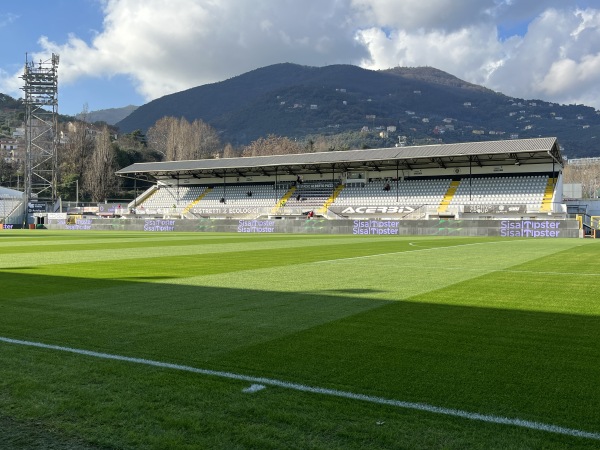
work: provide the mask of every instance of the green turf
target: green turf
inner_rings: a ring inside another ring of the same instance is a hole
[[[524,240],[479,238],[313,236],[158,233],[14,231],[0,233],[0,336],[280,380],[300,384],[556,425],[600,434],[600,312],[600,244],[593,240]],[[242,392],[250,383],[0,342],[0,441],[21,448],[598,448],[600,442],[550,433],[272,387],[251,394]]]

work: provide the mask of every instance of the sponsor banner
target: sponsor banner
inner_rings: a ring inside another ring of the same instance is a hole
[[[399,235],[399,221],[391,220],[353,220],[352,234],[357,235]]]
[[[46,217],[50,220],[66,220],[67,218],[67,213],[48,213]]]
[[[175,227],[176,221],[169,219],[145,219],[144,222],[143,231],[162,232],[171,232],[175,231]]]
[[[524,204],[512,204],[508,205],[488,204],[478,204],[474,205],[464,205],[464,213],[477,213],[482,214],[489,213],[493,214],[512,213],[525,213],[527,210],[527,206]]]
[[[499,234],[503,237],[525,237],[530,238],[551,237],[555,238],[560,237],[561,229],[564,225],[564,221],[550,220],[500,220]]]
[[[91,230],[93,222],[91,217],[86,217],[79,215],[77,216],[69,216],[66,221],[64,225],[66,230]],[[58,224],[62,221],[58,220]]]
[[[98,207],[96,206],[89,206],[85,207],[69,207],[67,211],[68,214],[72,214],[79,215],[86,213],[92,214],[96,214],[98,211]]]
[[[46,203],[32,202],[28,202],[27,205],[27,213],[29,214],[33,214],[37,213],[46,212],[47,207]]]
[[[117,210],[124,208],[128,207],[127,206],[126,204],[116,203],[98,203],[97,206],[97,214],[100,215],[112,215],[116,214]]]
[[[364,205],[355,206],[335,206],[329,207],[330,211],[336,214],[346,216],[354,216],[367,215],[382,214],[392,216],[396,215],[403,216],[412,212],[419,208],[418,206],[410,206],[406,205],[394,206],[374,206]]]
[[[219,215],[219,216],[224,215],[230,216],[241,215],[255,215],[262,214],[266,208],[257,207],[235,206],[230,207],[195,207],[191,209],[191,212],[196,215],[204,216]]]
[[[275,220],[239,220],[237,231],[239,233],[271,233],[275,232]]]
[[[504,219],[498,220],[465,220],[443,219],[421,220],[402,220],[392,217],[383,220],[366,218],[355,218],[346,220],[296,219],[291,220],[273,219],[199,219],[195,220],[138,218],[129,220],[115,218],[111,219],[86,216],[70,216],[65,220],[49,219],[45,225],[48,229],[91,230],[123,230],[157,232],[210,232],[253,233],[257,234],[272,233],[351,234],[368,236],[405,235],[458,236],[477,236],[530,238],[580,238],[580,232],[578,220],[549,220],[545,219],[533,220]]]

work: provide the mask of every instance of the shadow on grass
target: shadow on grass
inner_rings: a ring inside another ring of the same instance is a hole
[[[2,448],[13,450],[46,450],[50,449],[71,450],[108,450],[107,447],[97,446],[87,443],[82,440],[71,437],[66,437],[55,430],[48,430],[44,423],[33,421],[17,421],[0,415],[0,440]]]
[[[345,289],[331,289],[322,291],[322,292],[327,293],[334,293],[357,294],[366,294],[373,293],[371,294],[387,292],[383,290],[372,289],[358,288],[347,288]]]
[[[46,276],[29,274],[0,273],[5,299],[0,301],[0,335],[7,337],[258,376],[464,410],[539,421],[595,431],[600,420],[600,347],[600,317],[400,301],[394,302],[336,295],[250,290],[110,280]],[[369,294],[369,289],[342,289],[331,292]],[[28,294],[10,298],[11,289],[25,290]],[[150,279],[165,279],[160,274]]]

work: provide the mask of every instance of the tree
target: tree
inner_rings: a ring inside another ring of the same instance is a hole
[[[582,186],[582,196],[585,198],[597,198],[599,194],[600,184],[600,163],[591,159],[590,161],[577,164],[569,164],[565,166],[563,173],[563,183],[580,183]]]
[[[195,120],[192,125],[193,134],[198,137],[197,146],[194,147],[196,151],[193,159],[198,158],[211,158],[218,154],[221,148],[221,141],[218,132],[211,126],[200,120]]]
[[[117,166],[120,168],[139,162],[153,162],[162,160],[162,156],[159,152],[149,149],[146,143],[146,137],[139,129],[131,133],[119,135],[113,144],[117,154]]]
[[[230,143],[229,143],[224,147],[223,154],[223,158],[231,158],[239,156],[238,152],[236,151]]]
[[[190,124],[185,118],[163,117],[156,122],[148,131],[147,136],[147,140],[149,148],[163,155],[164,159],[170,161],[211,158],[218,154],[221,148],[221,144],[219,136],[216,130],[201,120],[196,120]]]
[[[74,174],[79,181],[83,179],[86,163],[93,151],[94,145],[93,131],[87,123],[78,121],[69,122],[63,127],[62,132],[65,137],[59,153],[59,172],[64,175]]]
[[[150,149],[157,152],[166,158],[170,123],[174,118],[170,117],[163,117],[156,122],[148,131],[146,135],[147,144]]]
[[[95,147],[93,152],[86,165],[86,170],[84,178],[84,189],[90,196],[92,201],[98,202],[106,199],[118,189],[118,180],[115,175],[117,168],[115,162],[115,153],[111,139],[111,134],[106,124],[95,137]]]
[[[12,185],[13,178],[16,179],[17,177],[17,166],[15,163],[7,161],[2,155],[0,158],[0,186],[5,186]]]
[[[254,141],[243,149],[242,156],[262,156],[305,153],[303,146],[293,141],[286,137],[281,137],[273,135],[270,135],[266,138],[260,138]]]

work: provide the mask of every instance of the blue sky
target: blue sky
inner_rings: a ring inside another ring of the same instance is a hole
[[[58,44],[68,42],[69,35],[75,35],[89,43],[103,30],[104,15],[101,1],[95,0],[30,0],[21,2],[12,1],[0,6],[0,41],[13,43],[0,48],[0,70],[10,75],[22,74],[26,56],[31,60],[37,61],[41,58],[45,61],[53,52],[43,52],[38,40],[43,36]],[[89,110],[94,110],[125,106],[130,104],[139,105],[146,103],[146,99],[138,93],[130,81],[130,76],[121,74],[94,76],[93,72],[65,83],[62,79],[63,68],[59,62],[59,112],[66,114],[75,114],[82,111],[86,104]],[[22,97],[22,93],[3,87],[0,82],[0,91],[16,98]]]
[[[385,69],[396,66],[433,66],[465,80],[520,98],[590,105],[600,110],[600,0],[337,0],[127,0],[7,0],[0,7],[0,92],[21,98],[22,73],[26,52],[31,60],[48,59],[53,52],[59,54],[59,113],[75,114],[87,107],[90,111],[145,103],[161,96],[204,84],[220,81],[266,65],[287,62],[316,66],[331,64],[352,64],[372,69]]]

